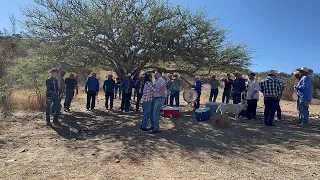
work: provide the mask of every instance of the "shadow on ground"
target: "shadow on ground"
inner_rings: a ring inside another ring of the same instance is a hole
[[[319,121],[314,120],[312,125],[308,128],[300,127],[295,123],[294,117],[284,116],[283,121],[279,122],[273,127],[265,127],[260,117],[256,120],[245,120],[237,121],[233,120],[231,126],[227,128],[222,128],[214,126],[212,121],[204,122],[196,122],[194,112],[184,112],[182,117],[178,119],[162,119],[161,124],[163,128],[161,132],[157,134],[148,134],[139,130],[140,121],[142,117],[141,113],[136,114],[134,113],[125,114],[120,112],[108,112],[98,111],[88,113],[86,112],[76,112],[65,115],[60,125],[52,127],[61,137],[75,142],[86,141],[87,145],[99,151],[99,146],[104,143],[121,143],[124,147],[121,151],[121,155],[127,157],[133,162],[137,163],[142,159],[152,158],[155,154],[163,158],[168,158],[168,153],[180,153],[181,157],[192,154],[197,157],[197,151],[205,152],[212,158],[221,158],[218,156],[229,156],[236,155],[241,156],[257,150],[264,145],[272,145],[276,146],[280,145],[292,151],[298,145],[304,145],[317,148],[320,141],[319,136],[312,136],[319,133]],[[74,144],[73,150],[78,145]]]

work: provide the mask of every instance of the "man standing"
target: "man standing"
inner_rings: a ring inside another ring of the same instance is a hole
[[[105,93],[105,107],[108,111],[109,107],[108,109],[109,97],[110,99],[110,110],[114,109],[113,108],[113,103],[115,95],[114,94],[116,87],[116,83],[113,79],[113,75],[111,73],[109,76],[108,74],[107,80],[106,78],[103,85],[103,89]]]
[[[194,108],[197,109],[200,107],[200,100],[201,96],[202,84],[199,77],[195,77],[195,82],[196,80],[194,87],[198,94],[198,96],[195,102],[194,103]]]
[[[227,74],[227,79],[223,79],[223,80],[225,84],[223,93],[222,98],[222,102],[225,103],[229,103],[231,91],[232,86],[233,82],[232,78],[231,80],[231,75],[229,74]]]
[[[129,112],[130,108],[130,102],[132,95],[132,90],[135,86],[134,82],[131,78],[131,74],[129,73],[126,78],[126,79],[123,80],[121,86],[122,93],[121,106],[120,111],[122,111]]]
[[[178,108],[179,106],[179,101],[181,86],[181,80],[179,79],[177,74],[174,74],[173,77],[173,79],[170,85],[170,105],[172,108],[174,99],[176,103],[175,104]]]
[[[212,75],[211,79],[206,82],[211,86],[211,89],[209,99],[210,102],[216,102],[217,96],[218,96],[220,83],[219,80],[216,79],[216,75]]]
[[[172,80],[172,74],[169,74],[168,78],[166,82],[167,88],[166,86],[167,90],[166,93],[166,97],[165,104],[168,105],[169,105],[170,100],[169,102],[170,94],[170,88]]]
[[[50,116],[52,111],[53,113],[53,123],[56,124],[58,123],[58,120],[61,108],[60,97],[61,92],[60,91],[57,78],[58,78],[59,74],[59,70],[56,68],[55,68],[51,70],[51,75],[46,81],[46,121],[47,125],[51,125],[50,120]]]
[[[278,70],[275,70],[277,73],[275,78],[279,81],[282,89],[280,96],[278,100],[277,115],[277,119],[280,120],[282,119],[280,101],[284,90],[286,86],[286,82],[279,76],[279,74]]]
[[[237,71],[233,74],[235,75],[235,79],[232,84],[232,92],[233,104],[239,104],[241,101],[242,94],[246,89],[245,81],[242,77],[242,74],[239,72]]]
[[[116,80],[116,87],[114,99],[118,98],[117,97],[118,92],[119,92],[119,96],[118,96],[120,99],[121,95],[121,86],[120,88],[121,84],[121,81],[119,77],[117,77]]]
[[[59,77],[57,78],[58,82],[58,85],[62,96],[65,95],[66,91],[65,92],[66,88],[66,85],[64,79],[64,77],[66,73],[65,71],[61,70],[59,73]]]
[[[86,108],[89,112],[89,110],[94,110],[95,106],[96,96],[98,95],[99,89],[99,82],[96,78],[96,73],[92,72],[88,79],[87,80],[85,86],[85,91],[87,94],[87,103]]]
[[[136,108],[136,112],[140,111],[139,110],[141,100],[143,93],[144,80],[143,82],[144,77],[143,76],[139,76],[139,77],[135,85],[135,91],[137,94]]]
[[[165,101],[166,87],[166,81],[162,76],[161,72],[157,71],[156,70],[155,75],[156,81],[154,85],[155,92],[154,93],[154,99],[152,103],[152,111],[153,109],[151,120],[151,124],[150,133],[158,133],[160,129],[159,126],[160,113],[161,109],[163,106]]]
[[[259,97],[259,91],[260,87],[259,86],[259,82],[256,80],[255,75],[256,77],[255,73],[250,73],[249,76],[249,80],[247,83],[247,93],[246,95],[248,107],[247,106],[247,110],[248,114],[247,117],[250,121],[251,118],[256,119],[256,114],[257,104]]]
[[[75,78],[75,74],[71,73],[69,77],[65,80],[66,88],[66,95],[64,105],[64,110],[65,112],[69,112],[70,110],[70,106],[74,96],[75,91],[76,89],[76,95],[78,94],[78,90],[77,81]]]
[[[272,70],[268,73],[268,78],[261,82],[261,92],[263,93],[264,97],[265,110],[264,111],[264,122],[266,126],[272,126],[274,125],[273,122],[276,110],[277,110],[278,104],[278,100],[281,94],[282,90],[282,88],[280,82],[275,78],[276,76],[276,71]]]
[[[308,73],[309,73],[310,69],[305,67],[303,67],[296,70],[299,71],[301,75],[301,78],[298,83],[296,87],[298,100],[299,118],[300,116],[299,122],[302,125],[308,125],[309,123],[309,105],[311,102],[313,94],[313,83]]]

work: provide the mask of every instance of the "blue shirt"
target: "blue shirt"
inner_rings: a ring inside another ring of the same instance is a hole
[[[135,84],[133,80],[124,79],[121,84],[121,89],[125,92],[132,92],[132,89],[135,88]]]
[[[201,92],[202,86],[202,84],[200,80],[198,81],[196,81],[195,85],[195,89],[197,92]]]
[[[103,90],[107,92],[114,92],[116,87],[116,82],[112,79],[106,79],[104,82],[103,86]]]
[[[306,75],[301,78],[296,87],[297,91],[298,100],[308,101],[311,102],[313,94],[313,83],[311,78],[307,75]]]
[[[90,77],[89,77],[86,82],[85,86],[85,90],[87,91],[91,90],[92,91],[99,91],[99,82],[96,78]]]
[[[143,91],[142,86],[143,88],[143,82],[141,81],[137,81],[135,85],[135,89],[137,93],[142,93]]]
[[[242,78],[238,79],[239,80],[235,79],[232,84],[232,90],[236,92],[241,93],[245,91],[246,89],[246,83],[244,79]]]

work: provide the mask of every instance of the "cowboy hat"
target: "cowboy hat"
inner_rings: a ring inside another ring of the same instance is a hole
[[[129,73],[125,76],[130,77],[131,77],[131,73]]]
[[[294,70],[293,75],[296,75],[300,73],[299,71],[295,71]]]
[[[236,71],[232,74],[236,75],[237,74],[243,74],[241,72],[237,71]]]
[[[273,75],[278,74],[278,71],[276,70],[270,70],[268,73],[268,75]]]
[[[296,71],[309,73],[313,71],[312,70],[306,67],[300,67],[302,68],[297,68]]]

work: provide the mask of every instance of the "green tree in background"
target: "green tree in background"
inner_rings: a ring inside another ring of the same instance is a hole
[[[30,44],[37,48],[36,52],[49,57],[54,57],[54,63],[61,66],[65,69],[73,69],[84,68],[88,66],[98,66],[113,69],[118,75],[123,77],[127,73],[158,69],[168,72],[177,72],[192,75],[202,72],[210,73],[211,70],[238,69],[247,68],[250,64],[249,51],[245,45],[233,45],[226,41],[226,30],[221,30],[215,19],[208,19],[202,10],[195,13],[178,5],[172,5],[166,1],[146,0],[35,0],[35,6],[26,7],[23,11],[25,18],[24,24],[27,31],[26,37],[34,42]]]

